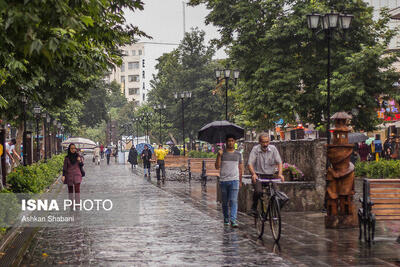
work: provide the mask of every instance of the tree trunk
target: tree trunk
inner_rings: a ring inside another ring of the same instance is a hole
[[[177,144],[177,142],[173,135],[171,135],[173,134],[169,132],[168,134],[174,144]]]

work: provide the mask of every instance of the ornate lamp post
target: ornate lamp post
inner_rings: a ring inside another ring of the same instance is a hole
[[[51,158],[52,154],[51,156],[51,133],[50,126],[51,128],[50,124],[51,118],[49,114],[48,113],[46,119],[47,125],[46,125],[47,130],[47,134],[46,139],[47,137],[47,142],[46,142],[48,146],[47,153],[49,154],[49,158]]]
[[[149,133],[149,117],[153,115],[152,114],[151,112],[146,112],[143,114],[146,119],[146,143],[149,143],[150,142]]]
[[[133,118],[133,122],[135,123],[136,121],[136,125],[137,129],[136,134],[137,144],[138,144],[139,128],[139,124],[142,120],[142,118],[140,117],[135,117],[137,118]]]
[[[160,114],[160,118],[159,135],[159,140],[162,145],[162,137],[161,133],[162,123],[162,110],[165,110],[166,109],[166,105],[164,104],[160,104],[158,105],[154,105],[154,110],[158,110]]]
[[[47,119],[47,115],[44,111],[42,114],[43,122],[43,127],[44,129],[43,134],[43,138],[44,154],[44,161],[48,160],[47,159],[47,133],[46,129]]]
[[[179,93],[175,92],[174,95],[175,100],[177,101],[179,97],[181,99],[182,107],[182,133],[183,147],[184,157],[186,154],[185,139],[185,135],[184,118],[184,100],[185,98],[190,99],[192,95],[193,94],[189,91],[185,91],[181,93]]]
[[[36,120],[36,147],[37,161],[41,160],[40,159],[40,146],[39,129],[39,120],[41,112],[41,110],[40,106],[36,105],[34,108],[34,112]]]
[[[57,119],[53,119],[53,134],[54,132],[53,139],[53,146],[54,154],[57,154],[57,124],[58,124],[56,120]]]
[[[331,11],[330,13],[325,14],[321,15],[316,13],[308,14],[307,17],[307,22],[308,28],[315,32],[321,24],[321,31],[323,31],[325,35],[327,42],[328,53],[327,54],[327,117],[327,125],[326,127],[327,143],[330,144],[330,118],[331,120],[330,111],[330,103],[331,99],[330,94],[331,65],[331,47],[330,42],[333,37],[333,33],[337,30],[342,29],[345,33],[350,27],[351,23],[354,16],[349,14],[342,14]],[[320,31],[316,32],[319,33]]]
[[[237,80],[239,77],[240,72],[239,70],[235,70],[231,71],[232,70],[226,69],[224,70],[215,70],[215,74],[217,82],[217,84],[221,81],[219,80],[225,79],[225,88],[226,86],[225,99],[226,97],[225,106],[226,119],[228,122],[228,85],[231,74],[231,72],[233,72],[233,76],[235,85],[237,84]]]
[[[27,156],[28,158],[27,149],[28,149],[27,144],[27,132],[26,113],[26,105],[28,101],[26,96],[25,94],[21,96],[21,101],[23,104],[23,122],[24,126],[23,139],[23,165],[26,166],[27,164]]]

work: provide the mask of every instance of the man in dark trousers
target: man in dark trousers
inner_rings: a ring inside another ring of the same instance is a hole
[[[147,145],[146,146],[145,144],[144,149],[141,154],[141,159],[143,160],[144,172],[144,176],[147,177],[147,173],[149,178],[150,178],[150,169],[151,165],[150,161],[152,157],[152,153],[150,149],[149,149]]]

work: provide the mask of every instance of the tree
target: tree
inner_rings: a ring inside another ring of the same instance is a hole
[[[152,83],[152,90],[148,93],[150,106],[161,104],[166,104],[165,116],[170,119],[169,123],[173,126],[168,132],[182,139],[182,122],[181,101],[176,101],[174,97],[175,92],[191,91],[192,95],[191,99],[185,99],[184,103],[185,117],[185,125],[186,137],[196,138],[198,130],[205,124],[217,119],[221,119],[224,112],[223,106],[224,100],[217,94],[212,94],[215,87],[214,69],[220,67],[218,63],[212,60],[215,51],[212,47],[204,44],[204,32],[194,28],[191,32],[186,33],[184,38],[178,48],[160,57],[156,66],[158,73],[153,78]]]
[[[144,8],[141,0],[97,1],[99,0],[83,1],[51,0],[47,1],[0,1],[0,37],[3,41],[0,45],[0,83],[1,95],[0,100],[2,108],[1,117],[21,124],[23,111],[21,100],[21,95],[25,95],[29,98],[28,111],[32,109],[34,104],[39,104],[50,112],[55,113],[67,105],[70,99],[84,99],[90,90],[103,76],[109,68],[120,63],[122,54],[118,47],[134,42],[136,37],[145,34],[133,25],[125,25],[124,9],[133,10]],[[4,99],[8,102],[6,107]]]
[[[338,36],[332,39],[332,102],[331,113],[338,111],[350,111],[354,108],[361,110],[353,121],[357,129],[372,130],[377,123],[375,101],[379,96],[396,97],[396,93],[392,85],[399,77],[392,65],[397,59],[397,54],[384,50],[395,33],[387,27],[389,19],[387,11],[383,11],[379,20],[372,21],[372,8],[362,1],[335,0],[307,1],[282,0],[270,1],[257,0],[253,1],[241,0],[232,1],[214,0],[192,0],[190,4],[195,5],[203,3],[211,10],[205,21],[219,27],[222,38],[216,42],[220,47],[227,46],[230,61],[241,69],[240,91],[236,95],[236,104],[248,122],[261,128],[271,128],[281,116],[285,121],[294,122],[297,113],[303,122],[319,123],[326,114],[326,82],[327,48],[323,35],[314,35],[306,26],[306,14],[313,12],[327,13],[333,10],[354,14],[351,30],[347,31],[345,40]]]

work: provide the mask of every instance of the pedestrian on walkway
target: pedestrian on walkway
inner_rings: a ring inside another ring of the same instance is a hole
[[[80,185],[82,181],[82,168],[84,164],[83,159],[78,153],[75,144],[71,143],[68,147],[67,155],[64,160],[63,173],[62,180],[65,185],[66,183],[68,187],[69,199],[73,201],[73,194],[75,190],[75,202],[79,202],[80,198]]]
[[[152,153],[150,149],[149,149],[147,145],[144,145],[144,148],[141,154],[141,159],[143,160],[144,172],[144,176],[147,177],[147,173],[149,178],[150,178],[150,169],[151,165],[150,161],[152,157]]]
[[[114,153],[115,163],[117,163],[118,151],[118,145],[116,145],[115,148]]]
[[[137,159],[138,153],[134,145],[133,144],[129,152],[128,157],[128,161],[131,165],[132,170],[134,167],[136,170],[137,166]]]
[[[111,154],[112,152],[110,147],[107,147],[105,152],[107,161],[107,165],[109,165],[110,161]]]
[[[235,145],[236,141],[234,135],[229,135],[229,133],[226,137],[226,150],[218,150],[217,158],[215,164],[215,168],[220,170],[220,184],[222,200],[222,207],[224,218],[224,224],[228,226],[231,222],[231,226],[235,228],[238,227],[237,220],[238,196],[239,189],[242,183],[243,165],[242,154],[235,149]]]
[[[100,165],[100,149],[99,147],[95,147],[93,151],[93,153],[94,161],[96,165]]]
[[[102,160],[104,157],[104,147],[102,143],[100,146],[100,154]]]
[[[5,150],[6,156],[6,172],[7,174],[11,172],[15,162],[14,156],[18,158],[19,162],[21,159],[21,158],[18,154],[15,149],[16,139],[12,138],[9,142],[6,143],[6,152]]]
[[[252,181],[254,188],[253,200],[252,207],[252,214],[255,215],[257,214],[257,205],[258,201],[262,194],[262,187],[261,183],[257,181],[258,178],[265,179],[273,179],[276,166],[278,169],[278,178],[284,181],[284,176],[282,175],[283,167],[281,158],[278,151],[276,147],[270,144],[269,134],[265,133],[261,133],[259,137],[259,144],[253,147],[252,151],[250,153],[248,161],[248,168],[251,174]]]
[[[164,149],[162,144],[160,144],[158,149],[155,149],[155,156],[156,154],[158,168],[156,168],[156,173],[158,182],[160,179],[160,172],[162,172],[162,179],[164,182],[166,178],[165,163],[164,159],[167,154],[166,150]]]

